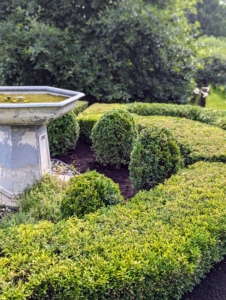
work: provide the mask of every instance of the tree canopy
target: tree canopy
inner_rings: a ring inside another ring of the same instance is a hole
[[[0,5],[0,80],[2,85],[50,85],[79,90],[85,92],[90,101],[102,101],[106,102],[138,100],[166,102],[186,102],[193,87],[193,79],[196,66],[196,53],[193,46],[192,25],[188,23],[185,14],[192,13],[196,1],[150,0],[54,0],[48,2],[41,0],[2,0]]]
[[[198,39],[198,43],[199,55],[202,66],[197,72],[196,77],[196,81],[199,87],[201,86],[212,85],[215,87],[220,86],[226,86],[226,38],[218,38],[211,36],[210,37],[206,36],[203,36]]]
[[[226,1],[224,0],[203,0],[198,2],[197,7],[197,15],[193,14],[190,14],[190,21],[194,22],[197,21],[200,23],[200,34],[203,35],[207,35],[211,36],[212,35],[218,37],[223,36],[221,37],[226,37]]]

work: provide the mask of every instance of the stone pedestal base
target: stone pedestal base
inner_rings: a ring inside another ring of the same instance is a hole
[[[46,125],[36,126],[22,126],[0,125],[0,205],[5,203],[3,202],[9,202],[19,194],[29,185],[31,185],[43,175],[47,173],[51,173],[51,164],[50,159],[48,137],[46,129]]]

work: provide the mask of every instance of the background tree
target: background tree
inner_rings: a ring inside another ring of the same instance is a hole
[[[226,38],[217,38],[212,36],[210,37],[206,36],[202,36],[197,41],[201,66],[197,71],[195,78],[198,86],[200,87],[210,85],[214,87],[226,86],[226,50],[225,52],[226,46]]]
[[[185,1],[148,0],[144,1],[140,0],[96,0],[92,1],[86,0],[63,0],[47,2],[43,0],[12,0],[8,1],[2,0],[0,4],[0,77],[1,85],[25,85],[32,84],[36,85],[45,84],[80,90],[86,93],[89,100],[110,102],[119,101],[126,102],[132,100],[168,102],[186,102],[193,88],[193,78],[196,66],[195,50],[192,43],[192,26],[188,24],[185,14],[189,13],[192,9],[195,1]]]
[[[200,34],[203,35],[212,35],[218,37],[223,36],[221,37],[226,37],[226,4],[225,0],[203,0],[198,2],[197,7],[197,15],[193,14],[190,14],[189,17],[190,21],[193,22],[198,21],[200,24]]]

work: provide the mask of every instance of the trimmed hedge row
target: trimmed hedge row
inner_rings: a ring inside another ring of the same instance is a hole
[[[198,122],[183,118],[168,117],[162,116],[152,116],[146,117],[140,116],[136,116],[136,121],[142,129],[144,128],[155,125],[155,126],[167,128],[172,134],[177,141],[181,149],[181,153],[185,160],[185,165],[191,164],[201,160],[210,161],[217,161],[226,162],[226,132],[222,129]]]
[[[81,101],[77,101],[77,103],[74,109],[73,110],[73,111],[76,116],[80,113],[84,111],[84,110],[88,108],[88,101],[80,100]]]
[[[88,117],[94,114],[102,114],[112,109],[118,108],[122,108],[127,110],[132,113],[145,116],[151,116],[155,115],[162,116],[168,116],[184,118],[189,119],[203,123],[216,126],[226,130],[226,112],[223,110],[216,110],[209,108],[205,108],[197,106],[187,105],[166,104],[162,103],[147,103],[133,102],[135,103],[123,104],[103,104],[97,103],[93,105],[84,111],[84,116]],[[84,118],[81,116],[81,120]]]
[[[191,164],[200,160],[213,161],[219,161],[226,162],[226,132],[219,128],[184,118],[180,118],[163,116],[138,116],[137,114],[133,113],[134,118],[141,128],[143,128],[154,125],[164,127],[169,129],[179,144],[181,152],[185,160],[185,165]],[[101,117],[105,111],[118,107],[129,107],[130,104],[125,105],[115,104],[94,104],[77,117],[80,125],[80,131],[85,137],[86,141],[90,141],[91,132],[94,125]],[[137,103],[138,107],[141,104]],[[179,107],[187,107],[185,106],[178,106]],[[150,106],[152,104],[146,104]],[[170,106],[176,106],[175,104]],[[161,103],[159,107],[160,109]]]
[[[157,300],[180,299],[182,294],[197,284],[202,276],[209,271],[212,265],[221,260],[226,251],[226,197],[226,166],[221,163],[213,163],[199,162],[173,176],[167,181],[149,192],[140,192],[126,205],[119,205],[86,216],[84,220],[73,218],[57,224],[44,222],[34,225],[23,225],[11,228],[6,231],[0,230],[0,291],[1,299],[58,299],[62,300],[79,299],[149,299]]]
[[[150,116],[156,115],[161,116],[168,116],[184,118],[205,123],[210,125],[214,125],[225,129],[224,123],[226,123],[224,118],[226,118],[226,111],[215,110],[210,108],[204,108],[199,106],[185,105],[166,104],[154,103],[136,103],[127,104],[126,108],[129,112],[139,114],[137,115]]]

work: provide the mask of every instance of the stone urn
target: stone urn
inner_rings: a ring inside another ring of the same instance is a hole
[[[27,86],[5,87],[0,87],[0,95],[4,94],[7,100],[0,103],[0,205],[6,205],[10,206],[14,205],[13,199],[25,189],[29,185],[33,185],[35,181],[40,179],[44,174],[51,173],[51,165],[49,149],[48,137],[46,128],[46,124],[62,116],[71,110],[76,106],[77,100],[85,95],[79,92],[44,86]],[[18,95],[21,100],[29,95],[31,100],[28,102],[10,102],[10,98]],[[45,101],[45,95],[49,95],[62,96],[59,101],[53,102]],[[32,102],[32,94],[37,98],[37,94],[42,96],[42,102]]]

